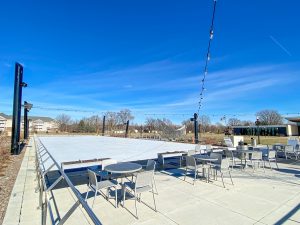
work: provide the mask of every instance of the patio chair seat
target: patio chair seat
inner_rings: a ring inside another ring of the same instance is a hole
[[[152,190],[152,186],[148,185],[141,187],[137,187],[136,189],[136,193],[140,193],[148,191],[151,191]],[[135,190],[135,183],[131,182],[125,182],[124,184],[126,189],[127,188],[128,188],[132,190]]]
[[[97,182],[98,189],[103,189],[117,186],[118,184],[118,182],[114,180],[102,180],[104,181]],[[92,188],[96,190],[96,186],[95,185],[91,185]]]

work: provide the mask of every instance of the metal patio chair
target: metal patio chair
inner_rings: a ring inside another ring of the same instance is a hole
[[[211,165],[211,169],[214,170],[214,176],[216,180],[217,178],[217,173],[220,172],[222,180],[223,186],[225,189],[224,177],[223,173],[227,173],[229,174],[232,185],[234,185],[231,174],[230,169],[230,167],[229,162],[227,158],[222,159],[222,154],[216,153],[212,153],[211,152],[210,157],[219,159],[215,162],[212,162]]]
[[[230,166],[232,170],[235,167],[240,167],[241,169],[243,168],[243,164],[241,163],[241,159],[235,156],[234,151],[232,151],[227,149],[225,150],[224,150],[226,158],[229,160]]]
[[[95,193],[92,205],[93,208],[94,203],[97,193],[98,193],[104,197],[107,199],[105,200],[109,200],[109,190],[112,188],[114,188],[115,192],[115,206],[117,209],[117,190],[118,182],[114,180],[102,180],[102,177],[98,175],[93,171],[88,169],[88,178],[89,176],[88,189],[85,198],[86,201],[88,196],[88,195],[90,191],[96,192]],[[106,189],[106,195],[100,190]],[[97,176],[100,177],[100,181],[97,181]]]
[[[193,185],[195,185],[195,181],[196,181],[200,168],[201,169],[204,176],[205,172],[206,169],[208,174],[209,172],[210,167],[209,165],[205,165],[201,164],[198,165],[195,158],[191,156],[186,156],[186,167],[184,179],[185,181],[188,170],[192,171],[193,174],[194,172],[194,176]]]
[[[154,205],[154,211],[157,211],[154,193],[153,182],[154,171],[150,170],[146,170],[138,173],[137,174],[134,182],[125,182],[123,188],[123,207],[125,207],[126,194],[127,192],[131,193],[134,197],[135,201],[135,205],[136,217],[138,220],[137,199],[140,203],[141,201],[141,194],[145,192],[152,192]]]
[[[257,150],[252,153],[250,161],[254,172],[256,164],[257,165],[259,169],[262,165],[265,172],[265,170],[263,160],[263,156],[262,151],[258,150]]]
[[[264,165],[265,167],[265,162],[267,161],[269,162],[269,166],[272,170],[271,162],[275,162],[277,169],[279,169],[277,162],[276,154],[276,150],[268,149],[268,152],[266,156],[263,156]]]
[[[153,182],[155,190],[155,194],[159,194],[158,193],[156,185],[156,182],[154,176],[155,175],[156,163],[154,160],[150,159],[151,160],[147,160],[147,163],[144,169],[141,171],[133,173],[132,178],[131,182],[132,180],[133,182],[133,177],[137,175],[139,173],[143,171],[153,171],[154,175],[153,176]]]
[[[296,151],[298,150],[292,145],[285,145],[284,149],[285,155],[285,157],[286,159],[291,158],[292,160],[293,156],[296,160],[298,159],[299,151],[300,150]],[[298,148],[299,150],[299,145]]]

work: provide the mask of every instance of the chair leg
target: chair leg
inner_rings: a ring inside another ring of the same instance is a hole
[[[231,181],[232,185],[234,185],[231,174],[230,170],[229,169],[229,174]]]
[[[117,197],[117,187],[115,185],[115,208],[119,207],[118,206]]]
[[[156,183],[155,178],[154,180],[154,175],[153,177],[153,181],[156,193],[154,194],[158,194]]]
[[[225,188],[224,180],[223,175],[222,171],[221,173],[220,171],[221,175],[223,186]]]
[[[95,193],[93,201],[92,206],[93,207],[97,193],[96,189],[95,192]]]
[[[109,188],[107,188],[106,195],[106,199],[108,200],[110,195],[109,192]]]
[[[186,179],[187,169],[186,167],[185,173],[184,180]]]
[[[152,191],[154,204],[155,210],[157,213],[156,203],[154,193],[153,187],[152,186]]]
[[[124,186],[123,195],[123,207],[125,207],[126,193],[126,188]]]
[[[193,185],[195,185],[196,178],[197,174],[196,169],[194,172],[194,176]]]
[[[136,216],[137,220],[138,219],[138,215],[137,206],[137,196],[135,192],[135,204]]]
[[[85,197],[85,201],[87,201],[87,198],[90,190],[89,189],[88,187],[87,192]]]
[[[277,169],[279,169],[276,158],[275,161]]]
[[[265,174],[265,170],[264,161],[262,161],[262,166]]]

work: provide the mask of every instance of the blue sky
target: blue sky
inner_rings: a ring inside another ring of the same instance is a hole
[[[161,1],[155,0],[131,1],[17,1],[1,1],[0,14],[0,111],[8,114],[12,113],[14,62],[18,61],[24,65],[24,79],[29,85],[24,91],[24,99],[40,108],[33,108],[30,114],[55,117],[61,113],[69,114],[75,119],[107,111],[117,111],[128,107],[134,114],[137,122],[143,122],[148,114],[165,114],[157,117],[166,117],[177,123],[190,116],[168,115],[171,114],[192,114],[197,111],[207,45],[209,28],[213,4],[212,0],[196,1]],[[199,113],[210,115],[212,121],[218,122],[222,114],[235,115],[241,119],[255,120],[255,112],[264,109],[274,109],[282,113],[300,113],[298,101],[300,96],[298,89],[300,78],[300,51],[299,36],[300,18],[299,14],[300,2],[296,0],[276,1],[247,0],[243,1],[218,0],[215,22],[215,33],[211,50],[211,58],[202,109]],[[66,112],[41,108],[75,109],[79,111]]]

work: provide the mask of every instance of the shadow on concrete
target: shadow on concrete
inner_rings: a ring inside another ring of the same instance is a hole
[[[290,222],[300,223],[300,221],[297,221],[290,219],[300,208],[300,203],[289,212],[279,220],[275,223],[273,224],[276,225],[281,225],[283,224],[288,220],[292,221]]]
[[[300,175],[300,170],[292,169],[291,168],[287,169],[283,169],[279,168],[281,169],[276,169],[276,171],[283,173],[293,174],[296,175]]]

